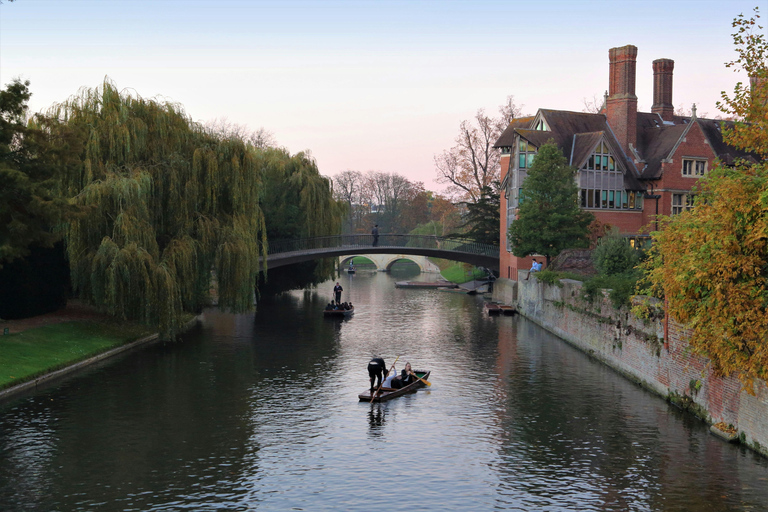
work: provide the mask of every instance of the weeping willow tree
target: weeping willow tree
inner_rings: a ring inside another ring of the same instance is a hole
[[[236,137],[217,137],[190,120],[179,105],[120,92],[108,79],[98,89],[82,89],[66,102],[54,105],[47,114],[64,128],[83,130],[87,141],[81,156],[81,164],[65,175],[63,185],[67,195],[87,213],[65,226],[65,237],[74,291],[82,298],[116,316],[158,326],[165,335],[171,335],[179,325],[185,311],[197,311],[207,301],[211,268],[218,273],[220,306],[237,312],[250,309],[259,268],[259,255],[266,252],[267,230],[259,199],[263,187],[258,152]]]
[[[316,163],[308,154],[301,152],[292,156],[284,149],[269,148],[257,154],[258,166],[261,170],[264,184],[264,191],[261,197],[261,207],[265,215],[269,240],[313,237],[340,234],[346,205],[334,199],[330,180],[319,173]],[[270,290],[301,287],[320,282],[332,276],[334,265],[334,259],[327,259],[300,267],[295,265],[287,271],[274,272],[277,276],[290,271],[284,278],[270,286]],[[269,281],[275,281],[271,272]]]

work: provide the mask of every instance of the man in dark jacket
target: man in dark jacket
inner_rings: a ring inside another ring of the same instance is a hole
[[[386,377],[388,373],[385,362],[382,358],[373,358],[368,364],[368,369],[371,386],[370,391],[372,393],[381,386],[384,377]],[[378,385],[374,387],[374,382],[378,379]]]
[[[340,304],[341,294],[343,290],[342,286],[337,281],[336,284],[333,289],[333,291],[335,295],[335,300],[337,304]]]

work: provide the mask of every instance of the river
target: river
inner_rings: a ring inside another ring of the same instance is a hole
[[[634,384],[524,318],[485,316],[482,298],[438,291],[394,288],[395,280],[434,278],[405,269],[389,274],[370,272],[339,276],[345,297],[357,306],[351,320],[325,320],[319,311],[331,298],[332,281],[315,289],[287,293],[260,304],[256,314],[232,315],[209,309],[200,324],[177,341],[145,347],[0,406],[0,511],[342,510],[357,511],[386,508],[405,510],[680,511],[768,510],[768,461],[745,449],[725,443],[709,434],[706,425]],[[371,356],[382,356],[390,366],[399,354],[398,372],[407,360],[417,369],[430,369],[432,386],[384,404],[360,403],[356,395],[368,386],[366,367]]]

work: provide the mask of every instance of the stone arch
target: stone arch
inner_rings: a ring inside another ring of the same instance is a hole
[[[426,258],[422,258],[406,255],[381,255],[383,256],[387,256],[386,261],[382,267],[385,271],[390,272],[392,265],[401,260],[407,260],[412,262],[417,265],[422,273],[425,271],[423,264],[421,260]]]

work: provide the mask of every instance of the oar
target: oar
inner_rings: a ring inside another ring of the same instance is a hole
[[[423,379],[414,373],[412,371],[411,374],[412,375],[423,382],[425,385],[429,386],[433,385],[431,383]]]
[[[382,381],[379,387],[372,395],[370,403],[373,403],[374,399],[379,392],[383,386],[383,384],[384,380],[382,378]],[[390,370],[390,372],[394,370],[396,364],[398,359],[399,359],[400,355],[398,355]]]

